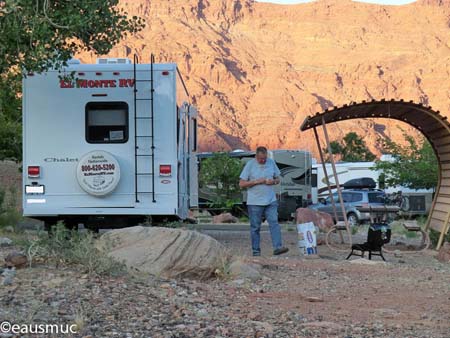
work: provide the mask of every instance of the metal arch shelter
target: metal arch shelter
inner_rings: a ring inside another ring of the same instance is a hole
[[[450,218],[450,125],[446,117],[440,115],[439,111],[434,111],[431,107],[427,107],[421,104],[417,104],[412,101],[409,102],[392,100],[388,101],[384,100],[378,101],[373,100],[370,102],[353,103],[335,108],[307,117],[300,128],[302,132],[313,128],[318,142],[316,127],[321,126],[323,127],[328,144],[329,142],[325,124],[353,119],[364,118],[386,118],[398,120],[406,123],[418,129],[428,139],[432,146],[439,162],[439,177],[438,184],[428,220],[426,225],[426,229],[431,228],[441,233],[440,243],[442,243],[443,236],[449,230],[448,225]]]

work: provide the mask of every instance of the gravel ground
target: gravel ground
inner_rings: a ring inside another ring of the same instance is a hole
[[[282,257],[272,257],[269,233],[263,232],[262,257],[256,259],[248,256],[250,252],[250,240],[248,231],[216,231],[202,230],[227,246],[234,255],[259,266],[263,278],[256,281],[228,278],[220,278],[204,281],[182,280],[166,280],[141,274],[107,278],[84,275],[75,269],[40,266],[18,270],[13,286],[0,286],[0,319],[22,324],[38,323],[65,324],[76,324],[80,333],[65,335],[77,337],[314,337],[450,337],[450,266],[437,262],[434,251],[398,257],[386,255],[387,263],[381,262],[378,256],[371,262],[359,259],[345,260],[345,253],[336,253],[320,245],[318,258],[308,259],[300,256],[296,247],[297,237],[294,231],[283,232],[284,242],[291,251]],[[0,258],[12,249],[0,248]],[[44,335],[28,335],[32,337],[44,337]]]

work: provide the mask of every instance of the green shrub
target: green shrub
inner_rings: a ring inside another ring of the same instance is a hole
[[[434,248],[437,246],[439,238],[441,233],[440,232],[430,228],[429,230],[429,234],[432,245]],[[444,237],[444,242],[450,242],[450,232],[448,232]]]
[[[118,262],[107,255],[106,250],[99,250],[96,245],[96,239],[93,233],[88,231],[82,232],[67,229],[61,221],[53,227],[50,233],[43,232],[38,233],[37,238],[29,241],[24,245],[31,264],[33,260],[42,260],[48,263],[55,264],[57,267],[61,265],[73,265],[80,269],[85,273],[91,274],[116,276],[126,273],[126,267],[124,263]]]
[[[15,228],[23,217],[17,208],[17,200],[18,196],[16,187],[11,187],[8,191],[4,190],[5,189],[0,188],[0,227],[11,226]]]

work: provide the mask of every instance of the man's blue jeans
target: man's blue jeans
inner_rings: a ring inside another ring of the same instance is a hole
[[[262,220],[262,216],[264,215],[268,222],[272,241],[273,249],[275,250],[281,248],[282,246],[281,230],[278,221],[278,212],[277,210],[278,204],[276,201],[266,206],[252,205],[248,205],[248,211],[250,220],[251,230],[251,238],[253,255],[260,255],[261,252],[260,247],[260,232]]]

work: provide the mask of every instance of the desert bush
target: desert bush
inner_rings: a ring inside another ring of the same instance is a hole
[[[81,232],[67,229],[62,222],[58,222],[58,224],[52,228],[49,233],[42,231],[33,239],[28,241],[25,245],[25,251],[27,252],[31,265],[32,261],[41,260],[51,264],[55,264],[57,267],[63,265],[71,265],[76,266],[84,272],[90,274],[115,276],[125,274],[127,270],[125,264],[117,261],[107,255],[107,250],[100,250],[96,245],[96,239],[93,233],[89,231]]]
[[[11,226],[15,228],[19,222],[22,218],[21,214],[17,208],[17,200],[18,196],[16,188],[12,187],[7,190],[0,187],[0,227]]]

